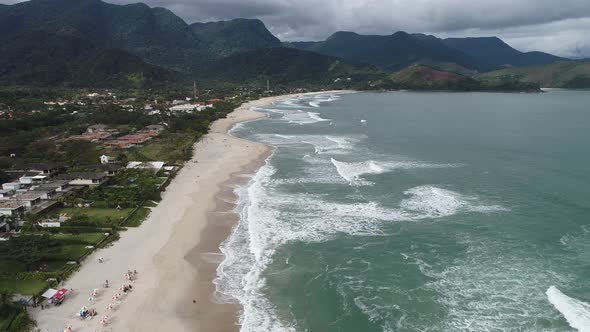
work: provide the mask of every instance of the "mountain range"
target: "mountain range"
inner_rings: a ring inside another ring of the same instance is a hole
[[[157,7],[152,8],[144,4],[115,5],[98,0],[33,0],[0,7],[0,83],[30,85],[111,86],[141,87],[167,84],[195,79],[205,82],[260,82],[268,79],[277,84],[292,85],[319,84],[326,85],[341,81],[372,84],[396,77],[388,74],[418,64],[425,65],[441,70],[472,76],[478,73],[510,67],[551,64],[565,59],[544,53],[517,51],[497,38],[456,38],[442,39],[429,35],[400,32],[385,36],[361,35],[351,32],[338,32],[324,41],[283,43],[270,32],[260,20],[244,19],[216,22],[188,24],[169,10]]]
[[[295,48],[312,51],[327,55],[339,57],[354,63],[372,64],[387,71],[396,71],[416,63],[444,66],[448,64],[456,64],[470,70],[483,72],[508,67],[515,67],[544,64],[549,64],[566,59],[540,52],[532,52],[524,53],[514,49],[497,37],[469,38],[455,38],[441,39],[431,35],[419,34],[410,34],[401,31],[390,35],[362,35],[352,32],[337,32],[322,42],[295,42],[290,44]]]

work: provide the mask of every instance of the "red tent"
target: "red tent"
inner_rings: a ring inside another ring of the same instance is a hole
[[[55,295],[53,297],[59,300],[62,300],[65,296],[68,291],[66,288],[61,288],[63,289],[59,289]]]

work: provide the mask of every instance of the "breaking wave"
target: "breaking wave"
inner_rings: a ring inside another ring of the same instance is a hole
[[[581,301],[570,297],[561,292],[557,287],[551,286],[546,292],[548,300],[563,316],[571,327],[581,332],[590,332],[590,304]]]
[[[384,161],[386,162],[370,160],[362,162],[343,162],[332,158],[331,161],[336,168],[339,175],[352,185],[367,185],[372,183],[362,179],[362,175],[381,174],[393,171],[397,169],[434,168],[440,168],[461,167],[461,164],[435,164],[412,161]]]

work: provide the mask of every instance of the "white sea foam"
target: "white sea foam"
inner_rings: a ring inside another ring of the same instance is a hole
[[[478,199],[474,196],[467,196],[448,190],[431,186],[419,186],[403,192],[409,198],[402,200],[400,207],[406,211],[415,213],[422,218],[432,218],[443,217],[453,215],[461,211],[487,213],[485,212],[504,211],[507,209],[500,206],[494,205],[481,205],[477,203]]]
[[[270,134],[259,134],[255,137],[264,143],[276,146],[285,145],[310,145],[314,147],[314,152],[317,154],[345,154],[350,152],[358,142],[366,138],[366,136],[334,136],[312,135],[292,135]]]
[[[364,181],[360,178],[362,175],[373,174],[381,174],[389,170],[382,166],[371,160],[366,162],[352,163],[342,162],[335,159],[331,157],[331,163],[335,166],[338,173],[341,177],[353,185],[359,185],[368,184],[371,182]]]
[[[479,206],[474,198],[466,198],[460,194],[433,187],[418,187],[407,191],[409,198],[401,202],[400,208],[385,207],[375,202],[335,202],[329,201],[318,195],[290,193],[281,192],[281,180],[273,179],[275,171],[268,161],[253,178],[252,182],[239,192],[240,200],[238,207],[241,214],[241,221],[223,245],[221,250],[227,257],[218,268],[218,277],[215,281],[218,292],[225,295],[219,298],[226,301],[235,298],[242,304],[244,309],[241,317],[242,331],[290,331],[295,329],[293,323],[278,317],[273,305],[264,295],[266,283],[263,273],[272,260],[276,249],[285,244],[293,241],[312,242],[321,242],[332,238],[337,234],[362,235],[380,235],[382,222],[417,221],[424,218],[436,218],[451,213],[458,212],[462,209],[469,210],[474,206]]]
[[[380,161],[370,160],[362,162],[343,162],[332,158],[331,160],[337,171],[340,176],[352,185],[368,185],[372,183],[362,179],[362,175],[381,174],[399,169],[432,168],[440,168],[461,167],[461,164],[435,164],[412,161]]]
[[[549,301],[563,316],[571,327],[581,332],[590,332],[590,304],[581,301],[568,296],[563,293],[555,286],[551,286],[546,292],[547,297]]]
[[[332,121],[329,119],[325,119],[320,116],[320,113],[312,112],[305,112],[301,110],[294,111],[284,112],[283,120],[286,120],[288,123],[301,125],[312,124],[320,122]]]
[[[317,108],[321,106],[322,104],[331,102],[340,98],[340,96],[338,95],[317,95],[312,97],[312,99],[307,103],[311,106]]]

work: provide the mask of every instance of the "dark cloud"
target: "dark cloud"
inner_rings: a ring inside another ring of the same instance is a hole
[[[320,40],[339,30],[355,31],[360,33],[387,34],[400,30],[430,33],[441,36],[480,36],[497,35],[519,49],[528,50],[541,50],[567,56],[590,55],[590,41],[586,36],[586,31],[590,31],[590,1],[586,0],[144,0],[148,5],[165,7],[173,11],[188,22],[219,20],[240,17],[262,19],[273,33],[283,40]],[[131,3],[137,1],[123,0],[109,0],[114,3]],[[19,0],[0,0],[0,3],[15,3]]]

